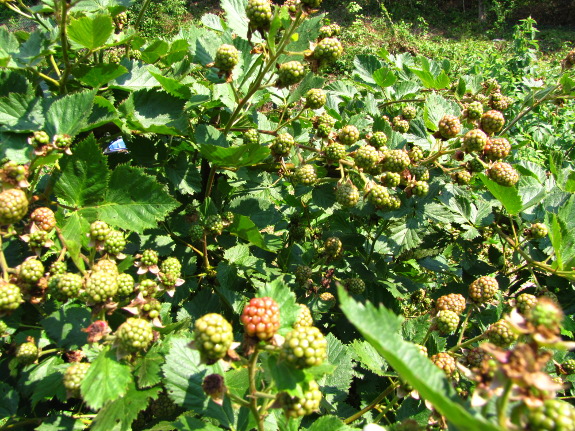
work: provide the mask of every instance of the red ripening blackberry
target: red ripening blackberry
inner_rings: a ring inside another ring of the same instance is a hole
[[[501,186],[510,187],[514,186],[519,180],[519,174],[510,164],[503,162],[495,162],[487,171],[489,178]]]
[[[250,336],[254,336],[261,340],[267,340],[273,337],[279,329],[280,325],[280,311],[279,306],[276,301],[269,297],[253,298],[244,308],[240,319],[244,326],[246,333]]]
[[[40,229],[48,232],[56,227],[56,221],[54,213],[50,208],[45,207],[41,207],[35,209],[30,216],[30,220]]]

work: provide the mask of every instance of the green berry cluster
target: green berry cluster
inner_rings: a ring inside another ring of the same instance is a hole
[[[63,377],[63,384],[67,391],[70,397],[80,398],[80,392],[80,388],[83,381],[90,367],[90,363],[77,362],[70,365],[66,370]]]
[[[238,64],[239,60],[239,52],[235,46],[227,44],[223,44],[217,49],[215,57],[214,64],[219,70],[229,72]]]
[[[9,225],[17,222],[25,216],[28,210],[28,200],[25,192],[20,189],[8,189],[0,193],[0,225]]]
[[[211,360],[221,359],[225,356],[233,341],[233,336],[232,327],[228,321],[220,315],[215,313],[210,313],[196,320],[194,324],[195,343],[196,347],[205,358]]]
[[[140,318],[130,317],[123,323],[119,327],[116,332],[116,338],[121,348],[128,352],[137,352],[146,349],[153,340],[154,337],[151,323],[144,319]]]
[[[289,363],[293,365],[297,368],[307,368],[316,365],[320,365],[327,357],[327,342],[325,338],[318,328],[311,326],[302,326],[292,330],[286,335],[280,356]]]
[[[336,200],[342,207],[347,208],[354,207],[358,202],[360,198],[359,191],[356,186],[349,182],[337,184],[336,193]]]
[[[510,164],[503,162],[495,162],[487,171],[489,178],[498,184],[506,187],[510,187],[515,185],[519,180],[519,174]]]

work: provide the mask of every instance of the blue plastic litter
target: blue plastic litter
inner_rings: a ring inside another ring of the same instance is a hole
[[[118,138],[118,139],[114,141],[104,150],[104,154],[108,154],[118,152],[128,152],[127,148],[123,139],[124,138]]]

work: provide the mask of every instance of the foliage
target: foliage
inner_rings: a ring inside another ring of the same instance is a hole
[[[573,306],[572,283],[575,279],[574,170],[571,156],[575,51],[558,66],[540,66],[534,20],[524,20],[516,27],[510,54],[490,61],[470,58],[465,67],[443,59],[381,49],[355,56],[348,74],[327,82],[323,73],[344,56],[337,26],[327,24],[313,0],[274,5],[262,0],[221,0],[222,15],[208,14],[170,37],[156,38],[145,20],[150,1],[141,2],[135,19],[128,20],[129,0],[69,2],[57,0],[29,7],[22,2],[4,2],[6,7],[38,25],[29,35],[0,29],[0,182],[0,351],[2,428],[125,430],[132,429],[351,430],[382,422],[391,429],[529,429],[545,407],[558,406],[569,416],[574,408],[559,396],[572,397]]]

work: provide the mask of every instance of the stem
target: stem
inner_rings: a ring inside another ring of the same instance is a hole
[[[134,25],[134,29],[135,27],[137,29],[140,23],[147,8],[148,8],[151,1],[152,0],[146,0],[139,12],[138,16]]]
[[[556,85],[552,92],[538,101],[533,103],[533,105],[523,111],[514,118],[499,134],[501,136],[508,131],[512,127],[522,118],[531,111],[538,106],[551,98],[551,96],[559,87],[559,85]]]
[[[55,72],[58,77],[61,77],[61,73],[56,63],[53,55],[50,55],[49,57],[50,63],[52,66]]]
[[[257,345],[254,352],[251,356],[248,363],[249,379],[249,387],[251,398],[249,402],[251,411],[254,417],[257,422],[258,431],[265,431],[264,422],[263,416],[259,414],[258,407],[258,399],[256,396],[257,392],[258,394],[256,381],[257,363],[259,352]]]
[[[2,237],[0,234],[0,266],[2,271],[2,275],[5,282],[9,281],[9,275],[8,271],[9,267],[5,258],[5,256],[3,250]]]
[[[206,273],[210,273],[210,265],[208,256],[207,245],[207,233],[204,232],[202,243],[203,247],[203,251],[204,267]]]
[[[205,195],[206,198],[210,196],[212,189],[216,171],[216,168],[213,164],[210,169],[210,170],[206,186],[206,190]]]
[[[392,407],[396,405],[400,398],[396,395],[381,411],[378,415],[373,421],[375,423],[379,423],[381,420],[388,412]]]
[[[484,334],[482,334],[480,335],[475,337],[468,340],[453,347],[448,350],[448,352],[453,352],[459,349],[467,346],[478,341],[479,341],[484,338]]]
[[[42,423],[42,419],[38,418],[33,418],[35,419],[30,419],[22,420],[22,421],[11,424],[5,425],[0,428],[0,430],[5,430],[14,429],[26,426],[32,424],[40,424]]]
[[[61,9],[60,36],[62,48],[62,55],[65,67],[61,77],[60,78],[60,92],[64,95],[66,92],[66,81],[69,75],[71,70],[71,66],[68,52],[67,31],[67,22],[68,5],[66,0],[61,0]]]
[[[457,345],[459,345],[462,341],[463,336],[468,323],[471,315],[473,314],[474,308],[471,308],[469,312],[467,314],[465,318],[461,327],[461,330],[457,341]]]
[[[353,422],[372,409],[391,393],[394,390],[399,386],[399,383],[394,383],[385,390],[369,404],[364,408],[358,412],[344,420],[344,424],[349,424]]]
[[[423,346],[425,346],[425,344],[429,338],[429,337],[433,331],[432,328],[434,325],[432,324],[428,329],[428,330],[423,339],[421,343],[419,343]]]
[[[232,401],[233,402],[238,404],[244,407],[250,407],[250,403],[247,401],[241,398],[230,392],[227,393],[227,394]]]
[[[498,415],[499,426],[503,429],[507,429],[507,417],[506,413],[509,400],[513,383],[511,380],[508,380],[505,387],[504,392],[500,400]]]

